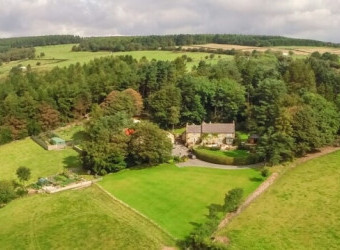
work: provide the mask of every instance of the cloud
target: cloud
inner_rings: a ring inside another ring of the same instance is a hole
[[[0,0],[0,37],[34,35],[57,34],[75,34],[83,36],[116,35],[139,35],[185,33],[229,33],[252,34],[281,35],[293,37],[308,38],[327,41],[340,42],[340,34],[338,30],[340,23],[340,2],[329,0],[221,0],[142,0],[71,0]]]

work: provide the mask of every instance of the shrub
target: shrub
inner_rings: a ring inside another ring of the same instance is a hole
[[[270,173],[269,169],[265,168],[261,171],[261,175],[264,177],[268,177]]]
[[[200,150],[200,148],[193,149],[193,150],[198,159],[209,162],[217,164],[228,165],[247,165],[256,163],[259,161],[259,157],[255,154],[251,154],[247,157],[234,158],[234,157],[225,156],[213,154],[210,153],[202,150]]]
[[[28,194],[28,191],[25,189],[21,187],[16,190],[16,195],[20,197],[24,196]]]
[[[9,181],[0,181],[0,205],[3,204],[5,204],[16,198],[16,196],[14,188],[13,183]]]
[[[236,211],[240,203],[243,196],[243,189],[241,188],[236,188],[231,190],[225,195],[224,210],[226,212],[232,212]]]

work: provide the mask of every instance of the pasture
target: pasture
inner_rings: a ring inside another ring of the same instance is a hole
[[[1,249],[162,249],[163,246],[171,246],[174,244],[173,240],[158,228],[136,213],[116,201],[95,186],[86,189],[69,191],[51,195],[45,194],[36,195],[15,200],[0,210],[0,219],[1,223],[0,238],[0,243]]]
[[[308,55],[316,51],[320,52],[321,53],[329,52],[331,53],[340,55],[340,50],[339,48],[329,47],[324,47],[302,46],[275,46],[267,47],[245,46],[241,45],[223,44],[219,44],[209,43],[211,44],[195,45],[187,46],[183,46],[184,50],[186,48],[195,48],[218,49],[229,50],[233,49],[241,51],[246,51],[251,52],[255,50],[263,52],[267,50],[278,51],[288,53],[291,51],[294,55],[294,57],[303,57]]]
[[[338,151],[319,158],[308,161],[288,170],[268,191],[261,196],[252,204],[239,216],[234,219],[228,226],[220,231],[219,235],[227,236],[230,241],[229,249],[338,249],[340,240],[340,152]]]
[[[168,232],[176,238],[182,239],[190,233],[194,229],[194,225],[204,222],[210,205],[218,206],[223,204],[225,194],[232,188],[240,187],[244,189],[244,195],[247,196],[263,181],[259,171],[253,169],[233,170],[226,170],[188,167],[184,168],[179,168],[170,164],[165,164],[151,168],[124,170],[120,172],[107,175],[99,184],[116,197],[142,213],[157,223]]]
[[[58,173],[63,171],[64,168],[77,167],[79,166],[78,155],[73,149],[69,149],[53,151],[47,151],[41,147],[29,138],[25,138],[27,139],[12,142],[5,145],[0,146],[0,157],[1,161],[0,170],[0,179],[16,179],[16,169],[22,165],[31,169],[31,177],[30,182],[35,182],[40,177],[44,177]]]
[[[189,71],[194,65],[198,65],[200,60],[205,60],[209,63],[215,64],[220,59],[231,59],[234,57],[226,55],[216,56],[210,60],[210,58],[206,59],[211,54],[207,53],[194,52],[188,52],[156,51],[141,51],[119,52],[112,53],[107,51],[91,52],[84,51],[80,52],[73,52],[71,51],[73,44],[67,44],[65,45],[60,45],[36,47],[36,58],[31,60],[27,59],[5,63],[0,67],[0,78],[5,76],[12,68],[19,65],[26,66],[31,65],[32,70],[38,71],[51,70],[54,66],[62,67],[77,63],[77,62],[81,64],[86,63],[93,59],[108,56],[130,55],[138,60],[145,56],[149,60],[153,60],[151,59],[170,61],[175,59],[180,56],[185,55],[192,58],[192,62],[186,64]],[[45,56],[38,58],[39,54],[44,52]]]

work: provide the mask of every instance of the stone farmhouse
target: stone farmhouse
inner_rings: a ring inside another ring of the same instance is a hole
[[[182,139],[184,140],[186,145],[190,147],[191,146],[199,144],[201,145],[208,146],[220,147],[227,146],[231,146],[235,137],[235,123],[206,123],[204,122],[200,125],[186,125],[186,131],[183,135]]]

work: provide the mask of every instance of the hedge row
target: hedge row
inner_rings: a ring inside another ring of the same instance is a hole
[[[199,148],[196,148],[192,150],[198,159],[212,163],[226,165],[248,165],[257,163],[259,160],[258,156],[255,154],[251,154],[247,157],[237,158],[212,154],[208,152],[200,150]]]

